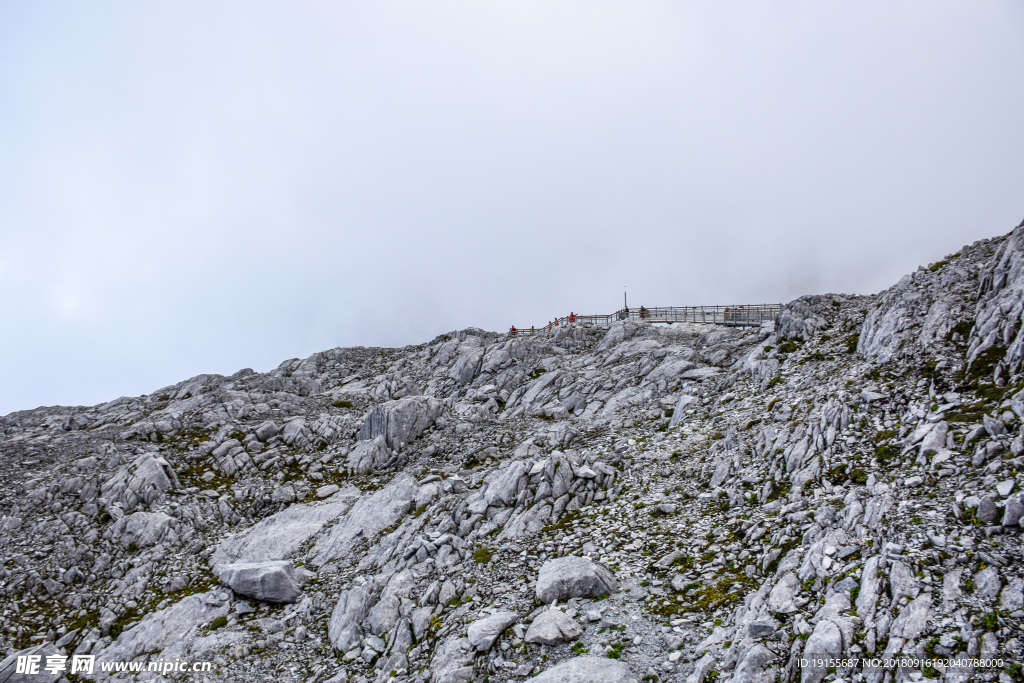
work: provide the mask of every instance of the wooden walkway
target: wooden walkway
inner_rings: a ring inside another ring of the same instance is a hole
[[[560,317],[551,322],[540,327],[522,328],[517,327],[509,330],[509,335],[528,336],[556,329],[564,325],[581,324],[589,324],[606,327],[617,321],[629,319],[638,322],[661,323],[669,324],[686,322],[690,323],[713,324],[738,327],[759,326],[762,322],[773,321],[781,312],[782,304],[761,304],[757,305],[660,307],[637,309],[621,309],[613,313],[604,315],[586,315],[578,314]]]

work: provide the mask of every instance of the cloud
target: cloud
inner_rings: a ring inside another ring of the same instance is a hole
[[[0,338],[0,412],[54,403],[90,403],[148,391],[199,373],[273,368],[282,360],[339,345],[400,345],[423,342],[453,328],[541,324],[559,313],[612,311],[627,284],[632,302],[656,305],[784,301],[813,292],[872,292],[976,239],[1007,231],[1020,220],[1024,138],[1021,127],[1024,9],[1010,1],[969,8],[954,2],[735,6],[727,3],[471,2],[348,4],[110,3],[86,8],[75,4],[0,7],[0,291],[13,332]]]

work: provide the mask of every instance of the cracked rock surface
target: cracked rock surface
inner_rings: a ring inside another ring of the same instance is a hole
[[[658,326],[622,321],[606,329],[574,324],[525,338],[467,328],[405,349],[339,348],[284,362],[274,372],[201,375],[147,394],[89,407],[45,407],[0,417],[0,676],[10,675],[18,654],[93,654],[98,662],[174,660],[211,661],[210,681],[454,683],[458,681],[792,681],[1019,680],[1024,597],[1020,519],[1024,516],[1023,369],[1024,226],[1008,235],[976,242],[872,296],[812,295],[787,304],[775,323],[749,329],[693,324]],[[901,655],[938,662],[923,668],[800,664],[803,660]],[[944,667],[941,657],[1001,657],[1005,668]],[[155,671],[112,675],[118,680],[158,680]]]

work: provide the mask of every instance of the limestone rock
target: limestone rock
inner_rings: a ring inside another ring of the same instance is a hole
[[[801,583],[795,572],[788,572],[781,578],[772,590],[769,596],[768,604],[768,608],[771,612],[780,613],[789,613],[794,612],[799,608],[795,603],[795,599],[801,588]]]
[[[585,655],[571,659],[545,671],[531,680],[536,683],[637,683],[638,680],[626,664],[620,661],[606,658]]]
[[[618,585],[611,570],[599,563],[585,558],[574,556],[568,556],[546,562],[541,568],[538,575],[536,591],[537,599],[545,603],[577,597],[596,597],[618,591]]]
[[[577,621],[558,609],[546,609],[534,619],[525,635],[525,641],[529,643],[537,643],[545,645],[554,645],[576,639],[583,633],[584,629]]]
[[[478,652],[484,652],[489,651],[499,636],[518,619],[516,613],[507,611],[500,611],[491,615],[475,621],[469,625],[467,634],[470,645]]]
[[[809,660],[816,661],[839,658],[842,654],[842,635],[840,630],[831,620],[820,620],[809,638],[804,648],[804,657]],[[823,679],[827,672],[828,666],[812,664],[801,669],[801,683],[817,683]]]
[[[46,669],[47,657],[61,653],[53,643],[41,643],[34,646],[13,653],[0,663],[0,683],[55,683],[64,675],[60,670],[49,674]],[[17,673],[18,657],[39,657],[36,673]]]
[[[166,492],[180,486],[177,475],[165,459],[148,454],[143,454],[132,463],[121,468],[101,486],[101,495],[109,504],[120,503],[123,510],[127,513],[141,505],[149,505],[161,499]]]
[[[398,450],[418,436],[441,416],[445,405],[434,397],[414,396],[384,403],[373,408],[367,416],[359,430],[358,437],[359,441],[368,441],[383,435],[388,448]]]
[[[125,549],[133,545],[139,548],[147,548],[162,542],[171,542],[176,541],[176,535],[174,531],[175,519],[163,513],[135,512],[118,520],[111,529],[111,538]]]
[[[429,680],[433,683],[459,683],[471,681],[473,677],[472,656],[473,648],[468,639],[452,635],[438,646],[431,660]]]
[[[350,471],[359,474],[365,474],[385,465],[390,460],[391,456],[384,436],[380,435],[373,439],[359,442],[348,455],[348,467]]]
[[[363,635],[361,626],[374,602],[372,587],[362,586],[356,586],[340,595],[328,623],[328,636],[333,646],[340,652],[348,652],[361,641]]]
[[[222,584],[229,587],[239,594],[266,602],[281,603],[294,602],[300,594],[299,584],[293,566],[288,561],[268,561],[262,562],[225,564],[214,567],[214,572]]]
[[[180,601],[161,610],[148,614],[131,630],[120,634],[113,643],[96,653],[95,670],[99,671],[104,662],[130,661],[145,652],[160,652],[186,637],[194,637],[200,627],[209,624],[218,617],[225,616],[231,611],[228,596],[217,591],[187,596]]]
[[[227,564],[239,562],[260,562],[285,559],[297,551],[299,547],[319,532],[329,522],[342,516],[351,506],[351,501],[358,499],[359,491],[353,487],[349,487],[325,503],[316,505],[294,505],[261,521],[252,527],[223,541],[211,558],[211,564]]]
[[[313,548],[315,564],[322,565],[331,560],[346,556],[359,538],[368,539],[373,538],[379,531],[392,525],[408,512],[417,492],[417,481],[408,473],[401,473],[393,479],[382,489],[369,496],[363,496],[355,503],[347,515],[341,518],[326,537],[322,537]]]

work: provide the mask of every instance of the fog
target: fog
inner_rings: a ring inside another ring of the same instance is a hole
[[[1024,5],[1018,2],[486,2],[383,2],[366,3],[61,3],[0,4],[0,295],[2,302],[0,414],[43,405],[85,405],[149,392],[199,373],[273,369],[283,360],[338,346],[397,346],[422,343],[452,329],[542,325],[558,314],[611,312],[621,305],[624,287],[633,306],[785,302],[807,293],[872,293],[977,239],[1007,233],[1024,218]]]

